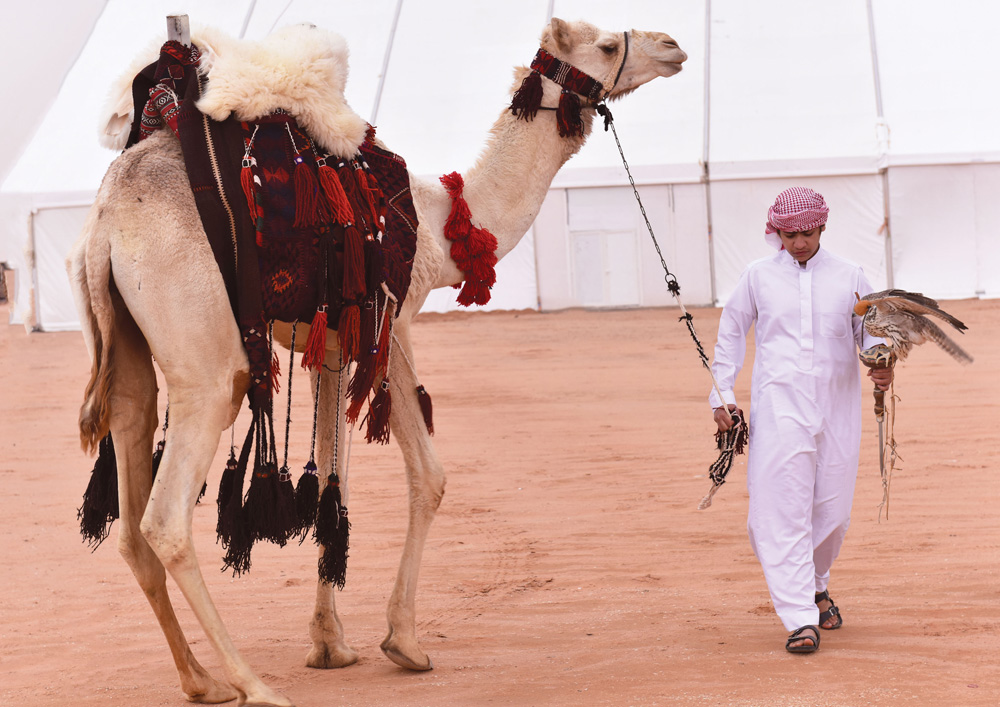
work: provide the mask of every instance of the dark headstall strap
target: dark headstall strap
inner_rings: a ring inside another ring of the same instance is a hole
[[[532,62],[530,68],[568,90],[578,94],[589,100],[596,102],[601,96],[603,85],[597,80],[568,63],[557,58],[540,48]]]

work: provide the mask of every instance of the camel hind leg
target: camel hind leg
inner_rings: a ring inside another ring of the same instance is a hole
[[[179,625],[167,591],[164,567],[139,530],[140,520],[149,498],[152,484],[151,449],[158,422],[156,408],[157,387],[149,347],[122,303],[118,301],[115,307],[115,349],[111,390],[110,428],[114,442],[118,469],[120,521],[118,550],[130,567],[152,608],[166,639],[179,675],[182,690],[189,702],[220,703],[235,699],[238,693],[228,684],[215,680],[196,660]]]

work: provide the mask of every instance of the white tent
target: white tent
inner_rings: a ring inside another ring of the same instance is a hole
[[[306,20],[344,34],[352,50],[347,99],[417,174],[434,176],[472,166],[489,127],[508,100],[512,66],[529,63],[548,16],[587,20],[609,29],[649,29],[669,32],[690,55],[681,75],[655,81],[613,107],[617,131],[665,261],[680,280],[685,304],[724,303],[745,263],[768,252],[761,235],[765,211],[779,190],[797,183],[824,193],[833,212],[823,245],[861,263],[877,287],[889,284],[940,298],[1000,297],[1000,207],[994,197],[1000,184],[1000,133],[993,124],[1000,113],[1000,64],[988,36],[1000,18],[1000,5],[979,0],[954,0],[945,6],[919,0],[760,0],[751,4],[740,0],[508,0],[500,4],[455,0],[368,0],[364,3],[305,0],[117,0],[78,2],[46,0],[34,22],[50,24],[55,11],[73,11],[74,40],[36,31],[36,47],[62,48],[67,74],[53,102],[53,81],[39,77],[40,102],[32,104],[30,87],[18,87],[28,111],[52,103],[0,189],[0,259],[17,269],[12,318],[46,330],[78,327],[62,263],[113,154],[96,145],[98,116],[107,88],[134,56],[164,34],[166,14],[188,13],[192,21],[258,39],[277,26]],[[611,135],[597,129],[583,150],[559,173],[530,233],[500,265],[490,308],[620,307],[670,305],[661,267]],[[425,308],[441,312],[455,307],[453,290],[433,292]],[[67,46],[83,46],[74,63]],[[30,9],[21,8],[18,21],[30,21]]]

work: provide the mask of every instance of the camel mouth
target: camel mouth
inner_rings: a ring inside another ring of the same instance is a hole
[[[670,61],[662,60],[659,62],[660,66],[658,73],[663,77],[667,77],[675,75],[683,70],[682,62],[686,60],[686,56],[685,58],[678,61]]]

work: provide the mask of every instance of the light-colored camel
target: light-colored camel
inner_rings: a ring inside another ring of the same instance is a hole
[[[109,168],[84,230],[67,261],[88,348],[95,361],[93,389],[107,391],[102,400],[88,398],[83,407],[104,408],[117,455],[121,521],[118,546],[146,595],[168,641],[187,700],[212,703],[238,698],[241,704],[290,705],[289,701],[263,683],[236,649],[206,589],[192,543],[192,512],[223,433],[234,422],[249,384],[248,362],[222,279],[205,236],[184,169],[178,141],[169,130],[162,130],[123,153]],[[380,648],[398,665],[415,670],[431,669],[431,661],[419,646],[415,629],[415,592],[425,538],[444,491],[445,474],[433,448],[417,400],[410,324],[431,289],[457,284],[465,278],[451,258],[443,230],[451,203],[439,182],[410,178],[420,224],[411,287],[394,328],[396,340],[390,362],[395,390],[390,421],[392,436],[402,449],[409,491],[409,524],[397,578],[387,607],[388,633]],[[596,113],[592,106],[584,105],[584,136],[564,138],[557,133],[555,111],[541,110],[533,121],[517,120],[506,108],[492,128],[485,152],[465,176],[465,194],[475,223],[490,230],[498,240],[497,257],[507,255],[532,224],[556,171],[583,145]],[[602,31],[586,23],[553,19],[540,38],[543,49],[602,82],[609,98],[621,97],[653,78],[676,74],[687,57],[668,35],[634,30],[625,34]],[[313,646],[306,660],[309,666],[329,669],[354,663],[358,654],[345,643],[331,585],[320,582],[310,630]],[[174,614],[165,586],[165,569],[173,577],[223,663],[226,681],[214,679],[194,658]],[[344,445],[344,424],[336,425],[338,379],[324,374],[320,382],[318,468],[331,468],[336,447]],[[151,483],[151,450],[157,426],[157,388],[151,353],[166,380],[170,412],[169,440],[155,482]],[[561,87],[544,78],[543,106],[557,106]],[[348,493],[342,454],[336,454],[342,487]],[[287,345],[291,326],[276,327],[276,337]],[[337,361],[336,336],[329,336],[327,347]],[[529,71],[522,67],[515,72],[515,89]],[[96,429],[86,441],[94,444],[106,430]]]

